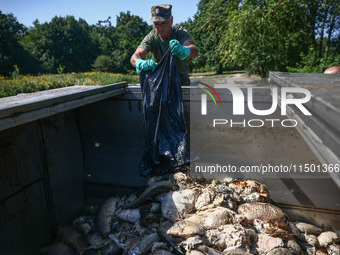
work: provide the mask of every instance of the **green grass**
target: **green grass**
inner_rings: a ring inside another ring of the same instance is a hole
[[[135,84],[139,82],[139,78],[137,75],[133,75],[127,74],[128,75],[119,74],[96,72],[88,72],[86,73],[77,73],[63,74],[51,75],[29,76],[30,75],[22,76],[22,75],[11,78],[7,78],[0,76],[0,97],[5,97],[12,96],[16,95],[20,93],[28,93],[51,89],[64,87],[76,85],[90,85],[94,86],[99,85],[106,85],[115,83],[123,81],[126,81],[130,84]]]

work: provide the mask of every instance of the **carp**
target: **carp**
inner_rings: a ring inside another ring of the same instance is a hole
[[[113,217],[115,214],[117,208],[117,204],[119,200],[119,199],[115,197],[111,197],[103,202],[103,203],[99,209],[97,217],[97,226],[104,238],[106,238],[110,232],[111,226],[113,222]]]
[[[279,208],[269,203],[256,202],[254,203],[249,203],[243,204],[238,207],[238,212],[240,216],[246,218],[251,224],[256,219],[258,219],[262,221],[272,221],[278,223],[278,227],[282,228],[286,228],[286,223],[287,217],[283,211]]]
[[[173,191],[169,192],[165,197],[162,203],[162,204],[161,208],[163,217],[173,222],[178,219],[183,218],[184,215],[193,211],[195,202],[197,196],[197,192],[195,190],[189,189],[185,189],[187,190]]]
[[[58,239],[62,241],[64,243],[75,249],[79,254],[83,254],[83,253],[87,248],[88,246],[86,241],[83,235],[73,226],[64,226],[58,228],[57,233]]]

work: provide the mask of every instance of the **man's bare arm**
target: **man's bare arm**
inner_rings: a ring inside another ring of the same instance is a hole
[[[130,60],[130,63],[135,67],[136,67],[135,63],[137,59],[143,59],[146,55],[148,53],[145,49],[141,48],[137,48],[135,52],[132,56]]]
[[[183,45],[184,46],[186,46],[190,48],[191,52],[189,56],[190,57],[197,57],[198,55],[198,49],[195,44],[193,40],[188,40],[184,42]]]

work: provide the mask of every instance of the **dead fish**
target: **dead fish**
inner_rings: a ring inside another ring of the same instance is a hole
[[[96,230],[94,230],[92,231],[86,236],[86,240],[91,247],[94,248],[95,248],[94,246],[99,243],[100,243],[104,240],[101,234],[102,233]]]
[[[301,248],[297,242],[295,240],[291,239],[289,240],[288,240],[286,245],[287,247],[288,248],[292,250],[294,255],[302,255],[303,253]]]
[[[215,207],[217,208],[213,208],[202,211],[197,212],[193,215],[187,218],[187,220],[194,222],[200,225],[204,229],[212,229],[220,227],[221,225],[225,225],[231,223],[234,219],[236,215],[237,214],[233,211],[229,209],[222,207]]]
[[[189,176],[184,173],[180,172],[178,172],[173,175],[174,182],[181,188],[179,189],[184,189],[188,186],[186,185],[191,182],[191,180]]]
[[[58,239],[62,241],[76,250],[79,254],[83,254],[83,253],[87,248],[88,246],[86,241],[83,236],[75,227],[71,226],[64,226],[58,228],[57,233]]]
[[[304,234],[303,236],[306,242],[310,245],[314,247],[320,246],[319,245],[319,243],[317,237],[314,235],[310,235]]]
[[[339,255],[340,253],[340,244],[332,244],[327,246],[327,250],[329,255]]]
[[[299,231],[305,234],[318,235],[324,230],[311,224],[300,222],[296,222],[298,223],[295,223],[296,228],[300,230]]]
[[[240,194],[243,199],[247,202],[269,202],[270,200],[270,194],[266,185],[254,180],[247,180],[243,181],[235,180],[233,182],[229,184],[229,187],[237,193]]]
[[[109,234],[108,236],[117,246],[118,247],[123,250],[125,250],[126,246],[124,245],[118,240],[114,234]]]
[[[246,249],[242,248],[234,248],[236,249],[228,250],[223,251],[223,255],[252,255],[252,253],[248,252]]]
[[[325,247],[327,247],[327,245],[340,241],[340,239],[339,235],[335,232],[330,231],[326,231],[326,232],[321,233],[317,238],[319,242],[320,246]]]
[[[161,204],[159,203],[152,202],[154,203],[151,204],[150,213],[161,213]]]
[[[277,222],[267,221],[267,222],[256,219],[254,219],[253,224],[254,228],[260,233],[264,233],[268,234],[273,237],[279,237],[285,240],[291,239],[295,236],[292,234],[291,234],[286,230],[278,227],[278,226]]]
[[[89,223],[84,223],[80,225],[80,229],[84,235],[85,237],[92,229],[92,228]]]
[[[95,224],[94,225],[95,220],[95,216],[91,215],[82,215],[78,217],[74,220],[73,220],[72,224],[75,225],[79,225],[87,223],[88,224],[93,228]]]
[[[154,196],[153,199],[155,202],[162,203],[164,199],[164,197],[165,197],[167,193],[161,193],[159,194]]]
[[[238,207],[238,212],[240,216],[244,217],[251,223],[256,219],[258,219],[264,221],[272,221],[278,223],[278,227],[283,228],[287,227],[286,226],[286,221],[287,217],[283,211],[279,208],[271,204],[267,203],[256,202],[254,203],[249,203],[243,204]]]
[[[164,199],[162,203],[162,213],[163,217],[173,222],[178,219],[183,218],[183,215],[191,212],[194,210],[194,206],[197,195],[197,191],[190,189],[186,189],[184,190],[176,191],[172,191],[167,194]]]
[[[187,238],[179,244],[180,247],[184,247],[186,251],[189,251],[194,249],[199,245],[209,245],[208,240],[204,237],[196,235],[197,236],[194,236]]]
[[[251,247],[254,243],[256,243],[258,239],[257,234],[255,230],[256,229],[251,228],[247,227],[249,228],[245,228],[245,230],[249,239],[249,243]]]
[[[154,252],[152,252],[152,255],[173,255],[173,253],[167,250],[161,249],[159,249]]]
[[[141,238],[141,236],[146,236],[144,235],[148,234],[147,229],[143,227],[137,222],[136,224],[132,224],[127,222],[121,221],[118,228],[116,230],[113,234],[109,234],[108,237],[116,243],[118,247],[119,247],[124,250],[130,248],[131,248],[132,244],[133,244]]]
[[[190,250],[186,252],[186,255],[204,255],[206,254],[199,251],[195,250]]]
[[[203,254],[210,255],[222,255],[222,253],[208,246],[204,245],[199,245],[201,246],[198,246],[196,250],[197,250],[203,253]]]
[[[154,183],[147,188],[136,200],[126,205],[125,208],[136,208],[147,201],[150,198],[158,194],[170,191],[172,188],[173,187],[171,182],[169,181],[164,181],[160,182]]]
[[[287,226],[288,228],[287,227],[288,232],[296,236],[296,237],[300,237],[301,236],[301,232],[299,230],[295,225],[293,222],[288,222]]]
[[[143,255],[148,253],[154,243],[160,241],[160,238],[157,233],[153,233],[149,235],[148,235],[134,244],[128,252],[128,255]]]
[[[197,235],[202,235],[205,233],[204,229],[194,222],[187,220],[183,220],[176,222],[167,232],[167,234],[172,236],[186,238]]]
[[[161,214],[148,213],[142,218],[141,223],[144,226],[149,228],[149,229],[153,228],[157,229],[159,225],[159,223],[162,217]]]
[[[48,246],[41,249],[39,254],[42,255],[61,255],[59,254],[68,255],[75,255],[77,254],[75,250],[69,246],[61,242],[60,242]]]
[[[180,252],[176,244],[179,242],[179,238],[175,237],[172,236],[168,234],[168,231],[173,225],[174,224],[168,221],[165,221],[161,223],[157,229],[157,232],[159,236],[162,240],[166,241],[174,248]]]
[[[112,241],[100,249],[99,254],[102,255],[118,255],[122,254],[122,250]]]
[[[228,194],[233,192],[231,188],[229,188],[227,183],[226,182],[222,182],[221,184],[216,185],[216,189],[215,187],[216,192],[226,194]]]
[[[234,250],[238,248],[244,248],[248,252],[250,244],[249,239],[250,239],[246,231],[242,225],[238,224],[226,224],[228,225],[223,225],[216,229],[207,230],[206,235],[209,242],[214,248],[220,251],[229,251]]]
[[[136,223],[141,217],[140,211],[138,207],[137,209],[123,209],[119,211],[118,211],[114,214],[120,219],[124,221],[132,223]]]
[[[115,197],[111,197],[103,202],[99,209],[97,216],[97,226],[98,228],[101,232],[104,238],[106,238],[110,232],[111,226],[113,222],[113,217],[117,208],[117,203],[119,199]]]
[[[168,246],[168,244],[164,242],[155,242],[152,247],[151,249],[152,255],[173,255],[172,251],[173,251],[172,247],[170,246]]]
[[[202,208],[202,207],[210,204],[213,200],[215,196],[215,192],[209,188],[204,188],[206,189],[203,189],[201,194],[198,197],[195,203],[195,209],[198,210]]]
[[[329,255],[329,254],[326,250],[322,249],[317,249],[316,251],[312,253],[308,253],[308,255],[310,254],[315,255]],[[337,254],[336,254],[334,255],[339,255]]]
[[[237,206],[236,202],[227,194],[222,194],[220,193],[216,195],[212,203],[213,205],[218,206],[222,206],[228,208],[232,210],[235,210]]]
[[[276,248],[272,250],[265,255],[294,255],[294,252],[287,248]]]
[[[258,236],[258,240],[256,244],[256,248],[257,252],[261,254],[265,254],[269,252],[275,248],[283,247],[284,245],[284,243],[282,239],[281,238],[273,237],[267,234],[259,234]]]
[[[250,195],[241,196],[245,202],[249,203],[254,202],[268,202],[269,200],[269,195],[264,193],[252,192],[254,193],[248,194]]]

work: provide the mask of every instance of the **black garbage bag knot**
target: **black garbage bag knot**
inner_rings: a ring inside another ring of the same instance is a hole
[[[140,175],[145,177],[153,175],[162,174],[166,173],[183,164],[189,162],[190,159],[188,147],[188,136],[185,118],[180,80],[179,74],[177,70],[176,60],[169,49],[159,63],[154,72],[146,71],[141,71],[140,76],[140,81],[143,100],[143,118],[145,145],[144,152],[140,166]]]

